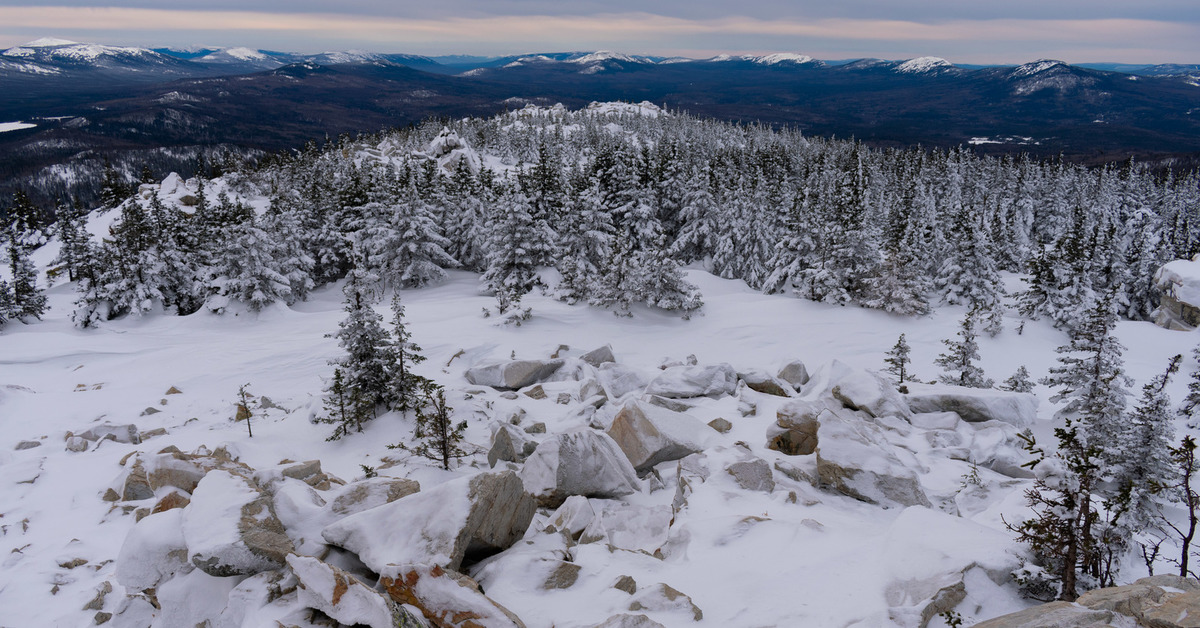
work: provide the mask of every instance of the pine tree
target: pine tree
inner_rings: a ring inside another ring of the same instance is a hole
[[[1174,438],[1172,421],[1174,413],[1171,402],[1165,391],[1171,377],[1178,372],[1183,355],[1176,355],[1171,360],[1165,372],[1157,376],[1143,387],[1142,398],[1129,419],[1129,423],[1122,438],[1115,478],[1119,490],[1110,507],[1118,512],[1119,522],[1126,530],[1126,534],[1131,536],[1149,528],[1153,522],[1158,494],[1173,481],[1174,471],[1170,451]]]
[[[315,422],[335,425],[334,431],[326,440],[337,440],[356,430],[361,432],[361,425],[371,418],[369,410],[362,401],[360,391],[348,389],[341,368],[335,368],[333,377],[325,391],[326,395],[324,403],[325,414],[317,418]]]
[[[346,355],[333,363],[343,371],[345,394],[354,408],[350,413],[356,431],[362,432],[362,423],[374,417],[379,406],[387,406],[392,400],[392,375],[396,371],[394,346],[381,324],[382,317],[374,311],[368,287],[375,280],[357,267],[351,274],[343,291],[346,296],[345,312],[347,316],[339,325],[339,330],[335,335]],[[342,433],[349,431],[349,426],[344,426]]]
[[[915,377],[909,368],[911,361],[910,355],[911,351],[911,347],[906,340],[905,334],[901,333],[897,342],[886,354],[888,356],[884,361],[889,365],[886,370],[895,376],[897,385],[903,388],[906,381],[912,381]]]
[[[552,240],[556,237],[544,224],[540,226],[530,213],[528,200],[519,192],[501,199],[490,220],[487,258],[487,268],[481,280],[485,289],[498,297],[501,315],[540,283],[537,273],[539,260],[553,258]]]
[[[1002,390],[1021,393],[1031,393],[1034,387],[1034,383],[1030,378],[1029,374],[1025,366],[1021,364],[1013,375],[1006,379],[999,387]]]
[[[959,201],[952,209],[954,221],[951,230],[952,243],[935,279],[935,285],[946,303],[967,305],[973,309],[984,323],[983,329],[994,337],[1002,328],[1003,307],[1001,300],[1004,294],[1000,279],[985,236],[968,207]]]
[[[417,443],[412,448],[401,446],[401,448],[410,449],[416,454],[439,463],[445,471],[450,469],[450,461],[470,455],[462,446],[467,421],[455,423],[452,417],[453,409],[447,405],[444,389],[431,381],[427,380],[422,382],[420,407],[417,411],[415,437]]]
[[[8,318],[21,320],[29,318],[40,319],[48,308],[45,292],[37,284],[37,271],[29,257],[28,247],[10,231],[7,245],[11,280],[6,289],[8,305]]]
[[[413,367],[427,359],[421,354],[422,348],[411,340],[412,335],[404,319],[405,314],[399,293],[394,293],[391,305],[393,315],[392,324],[393,344],[395,356],[395,366],[392,376],[392,408],[402,412],[416,408],[426,378],[413,372]]]
[[[1194,427],[1197,420],[1200,420],[1200,367],[1191,372],[1191,381],[1188,386],[1188,393],[1183,402],[1179,411],[1181,415],[1189,419],[1189,427]],[[1193,360],[1200,364],[1200,344],[1192,350]]]
[[[934,362],[945,371],[939,378],[940,382],[961,386],[979,388],[992,388],[994,381],[986,377],[982,369],[975,364],[979,357],[975,331],[976,310],[972,310],[964,316],[958,334],[958,340],[946,339],[941,341],[947,347],[947,351],[939,356]]]

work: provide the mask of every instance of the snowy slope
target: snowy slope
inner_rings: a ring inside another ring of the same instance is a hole
[[[380,474],[417,479],[425,489],[487,467],[481,452],[449,474],[383,448],[410,439],[412,420],[389,414],[369,424],[365,433],[326,443],[328,427],[310,423],[338,349],[328,335],[343,316],[338,287],[328,286],[294,308],[274,307],[259,314],[160,316],[112,321],[91,332],[74,329],[67,317],[74,295],[69,284],[50,289],[52,309],[45,321],[7,326],[0,340],[0,557],[0,604],[6,625],[85,625],[96,611],[113,612],[122,597],[119,585],[97,609],[81,610],[113,576],[116,556],[134,518],[99,498],[123,472],[119,461],[131,452],[225,447],[255,468],[271,468],[281,460],[320,459],[326,472],[350,481],[362,475],[359,465],[381,466],[388,456],[401,462]],[[775,474],[776,489],[769,493],[739,490],[720,467],[748,456],[806,465],[765,448],[763,435],[783,400],[760,395],[757,415],[742,417],[732,396],[699,405],[692,413],[703,422],[723,416],[735,426],[705,453],[714,475],[691,495],[684,522],[666,538],[653,523],[675,494],[672,465],[664,469],[661,490],[651,480],[638,495],[604,504],[628,522],[623,542],[646,549],[665,548],[666,560],[589,543],[575,547],[574,559],[583,571],[570,589],[542,590],[541,560],[560,551],[549,536],[531,530],[531,543],[484,562],[473,573],[491,596],[534,626],[589,626],[629,607],[629,596],[610,587],[620,576],[631,575],[642,591],[661,581],[687,594],[704,613],[697,626],[912,625],[911,608],[932,582],[966,567],[968,602],[959,607],[965,617],[981,619],[1024,607],[1012,586],[995,585],[987,572],[1010,568],[1018,549],[1000,521],[1022,517],[1024,482],[981,470],[984,487],[964,489],[967,464],[918,446],[926,491],[956,498],[962,517],[922,507],[881,509]],[[705,314],[690,321],[641,309],[630,319],[530,295],[534,318],[521,327],[498,327],[478,314],[492,300],[477,293],[478,276],[454,271],[443,285],[403,293],[414,338],[430,359],[419,370],[449,388],[451,404],[472,416],[466,440],[483,452],[488,447],[487,400],[496,414],[519,407],[554,433],[582,426],[563,405],[526,398],[504,399],[494,392],[467,400],[464,369],[490,360],[546,357],[565,344],[571,356],[610,342],[621,363],[652,374],[661,363],[694,354],[701,364],[728,362],[738,369],[774,370],[797,357],[813,368],[835,358],[857,368],[877,369],[899,332],[914,346],[914,371],[931,378],[941,339],[952,335],[961,312],[947,307],[928,318],[912,319],[764,294],[694,269],[688,276],[705,294]],[[984,368],[999,379],[1025,363],[1035,378],[1045,373],[1065,336],[1047,326],[1029,322],[1020,336],[1012,331],[980,340]],[[1125,322],[1118,326],[1130,371],[1142,382],[1198,335],[1171,332],[1146,323]],[[80,453],[65,450],[63,436],[102,423],[135,423],[142,432],[164,427],[167,433],[139,445],[101,442]],[[236,389],[245,384],[277,406],[254,417],[254,439],[232,419]],[[665,625],[693,624],[690,615],[664,609],[648,613]],[[1053,408],[1043,402],[1037,434],[1047,437]],[[42,266],[53,253],[53,244],[37,254]],[[37,441],[41,446],[16,451],[20,441]],[[97,216],[92,229],[101,233],[107,216]]]

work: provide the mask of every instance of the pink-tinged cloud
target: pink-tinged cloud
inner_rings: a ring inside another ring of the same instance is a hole
[[[1137,19],[1099,19],[1051,20],[1017,19],[913,21],[842,18],[768,20],[744,17],[692,19],[643,13],[601,14],[582,16],[497,16],[466,18],[416,19],[338,14],[184,10],[101,7],[0,7],[0,21],[9,31],[66,33],[80,32],[102,38],[107,31],[129,40],[130,34],[151,34],[160,40],[174,32],[227,34],[242,33],[243,40],[269,36],[274,42],[283,37],[309,48],[351,43],[405,46],[407,52],[436,49],[446,51],[528,52],[538,50],[634,47],[631,52],[674,55],[686,51],[726,51],[764,49],[764,37],[771,44],[784,41],[809,54],[833,51],[840,55],[882,56],[878,50],[904,51],[897,57],[944,53],[961,62],[985,53],[991,61],[1028,59],[1040,50],[1138,51],[1148,57],[1200,57],[1200,33],[1196,25]],[[1086,60],[1073,53],[1060,55],[1074,61]]]

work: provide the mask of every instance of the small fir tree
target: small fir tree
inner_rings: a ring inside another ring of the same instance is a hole
[[[1172,483],[1175,470],[1171,457],[1171,447],[1174,440],[1172,404],[1165,390],[1172,376],[1178,372],[1183,355],[1176,355],[1171,360],[1166,370],[1144,386],[1141,400],[1133,412],[1121,441],[1120,461],[1114,477],[1119,491],[1111,507],[1118,512],[1120,523],[1131,537],[1152,527],[1158,495]]]
[[[410,448],[401,444],[400,448],[409,449],[416,454],[439,463],[445,471],[450,469],[450,461],[470,455],[462,446],[467,421],[455,423],[452,416],[454,410],[446,404],[444,389],[431,381],[423,380],[421,391],[421,406],[417,413],[414,437],[418,442]]]
[[[374,417],[379,406],[391,403],[393,391],[391,385],[392,375],[395,371],[395,354],[393,344],[381,325],[382,317],[372,308],[372,299],[366,288],[371,282],[360,269],[356,269],[351,274],[344,290],[347,316],[339,325],[339,330],[335,335],[339,340],[339,345],[347,355],[334,363],[343,370],[345,394],[354,408],[350,414],[356,431],[362,432],[362,423]],[[347,425],[340,432],[349,432]]]
[[[938,378],[941,382],[960,386],[978,388],[992,388],[994,381],[986,377],[982,369],[975,364],[979,357],[975,331],[975,311],[971,310],[962,320],[957,340],[949,339],[941,340],[948,349],[935,360],[935,364],[943,368],[943,374]]]
[[[1034,387],[1034,383],[1030,378],[1029,374],[1025,366],[1021,364],[1013,375],[1006,379],[999,387],[1002,390],[1021,393],[1031,393]]]
[[[428,380],[413,372],[413,367],[427,359],[421,353],[422,348],[415,343],[404,319],[405,314],[399,293],[393,295],[391,308],[393,313],[392,328],[395,357],[395,368],[392,380],[393,409],[403,412],[417,407],[424,383]]]
[[[886,354],[885,362],[889,365],[886,370],[894,375],[896,378],[898,386],[903,387],[906,381],[912,381],[914,377],[909,368],[911,361],[910,355],[911,351],[911,347],[906,340],[905,334],[901,333],[897,342]]]

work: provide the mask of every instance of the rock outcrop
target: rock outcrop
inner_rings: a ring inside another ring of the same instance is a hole
[[[271,501],[250,479],[222,470],[212,470],[200,481],[192,495],[191,503],[183,511],[183,533],[190,561],[207,574],[218,577],[253,574],[282,567],[288,554],[294,552],[294,547],[282,524],[272,511]]]
[[[465,374],[467,381],[474,385],[488,386],[503,390],[515,390],[544,381],[550,377],[565,364],[565,360],[559,359],[549,360],[524,360],[508,361],[475,367],[468,369]]]
[[[673,399],[684,398],[709,397],[713,398],[733,394],[736,390],[738,378],[736,371],[728,364],[700,366],[674,366],[666,369],[646,386],[645,393]]]
[[[1147,628],[1190,628],[1200,625],[1200,581],[1171,575],[1161,575],[1142,579],[1128,585],[1098,589],[1084,593],[1073,603],[1059,601],[1037,606],[975,624],[976,628],[1086,628],[1110,626],[1135,626]]]
[[[907,384],[909,391],[905,397],[911,410],[915,413],[955,412],[964,421],[976,423],[994,420],[1004,422],[1022,428],[1032,425],[1037,417],[1038,399],[1032,394],[944,385]]]
[[[638,473],[645,472],[659,463],[680,458],[703,450],[713,432],[708,426],[689,415],[669,410],[640,401],[634,400],[627,403],[615,418],[607,432],[619,446]]]
[[[557,507],[570,496],[617,498],[637,492],[640,484],[634,468],[617,443],[607,434],[585,429],[552,437],[543,441],[525,462],[520,474],[524,486],[542,506]]]

